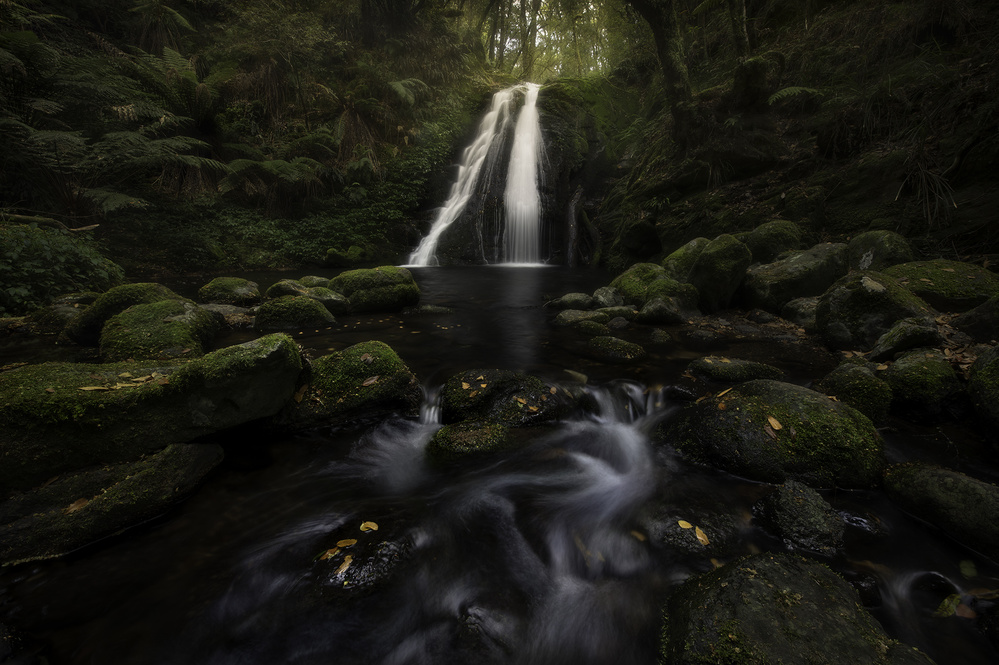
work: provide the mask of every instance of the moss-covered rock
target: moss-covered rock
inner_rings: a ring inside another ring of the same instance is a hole
[[[867,350],[873,347],[877,340],[899,320],[907,318],[932,319],[935,313],[925,302],[898,284],[894,279],[874,271],[861,271],[849,274],[836,282],[820,297],[816,311],[816,329],[828,346],[835,349],[858,349]]]
[[[984,303],[956,317],[951,321],[951,325],[964,333],[969,335],[979,342],[991,342],[999,340],[999,296],[989,299]]]
[[[102,294],[65,327],[64,333],[69,339],[77,343],[92,346],[97,345],[105,322],[113,316],[134,305],[146,303],[152,303],[170,299],[181,299],[178,295],[166,287],[155,283],[135,283],[115,287]]]
[[[884,269],[884,274],[895,279],[913,293],[938,310],[950,312],[964,312],[980,305],[993,297],[999,296],[999,276],[978,265],[941,259],[930,261],[922,261],[900,264]]]
[[[999,560],[999,505],[999,487],[970,477],[956,471],[923,463],[910,463],[892,466],[885,474],[884,487],[889,497],[903,509],[932,524],[958,540],[994,560]]]
[[[761,481],[781,483],[789,479],[799,480],[815,487],[872,487],[878,483],[884,464],[881,439],[870,420],[852,407],[800,386],[769,380],[755,380],[740,384],[725,393],[685,407],[662,427],[658,435],[661,440],[677,449],[688,459]]]
[[[666,271],[667,275],[678,281],[685,282],[688,278],[691,269],[704,249],[710,242],[709,238],[699,237],[688,242],[667,256],[662,262],[662,266]]]
[[[311,363],[311,381],[301,400],[284,420],[297,428],[321,423],[341,422],[362,417],[378,416],[398,412],[415,414],[423,397],[420,383],[404,362],[391,347],[381,341],[369,341],[352,346],[342,351],[318,358]]]
[[[717,381],[738,383],[756,379],[767,379],[778,380],[784,377],[783,371],[776,367],[763,363],[717,356],[707,356],[693,360],[688,366],[688,371],[696,376],[704,377]]]
[[[266,290],[265,295],[268,299],[274,299],[286,296],[306,296],[309,288],[295,279],[283,279],[273,284]]]
[[[611,335],[611,330],[608,325],[603,324],[593,320],[580,320],[569,326],[574,330],[586,336],[591,337],[607,335]]]
[[[536,425],[553,421],[567,415],[573,401],[554,385],[547,383],[536,377],[519,372],[491,369],[473,369],[448,378],[440,392],[442,422],[448,424],[469,420],[496,422],[508,426]]]
[[[933,349],[916,349],[898,358],[883,374],[893,393],[893,408],[920,419],[937,418],[962,394],[963,388],[951,364],[941,351]]]
[[[804,297],[794,299],[786,303],[782,307],[780,311],[781,317],[802,327],[808,332],[815,331],[816,313],[819,297]]]
[[[592,311],[569,309],[559,311],[559,313],[554,320],[554,325],[559,326],[573,326],[583,321],[591,321],[601,324],[606,324],[611,318],[607,313],[598,311]]]
[[[324,288],[329,288],[331,279],[319,276],[310,275],[301,277],[297,281],[304,286],[308,288],[313,288],[317,287]]]
[[[660,324],[667,325],[684,323],[689,318],[674,298],[667,298],[655,297],[646,302],[637,315],[636,319],[639,323],[656,325]]]
[[[885,333],[880,337],[869,355],[870,359],[876,361],[893,358],[898,354],[918,347],[934,347],[942,345],[945,340],[938,327],[934,322],[927,319],[910,318],[898,321]]]
[[[100,294],[93,292],[79,292],[70,294],[57,298],[48,305],[38,309],[26,316],[24,320],[31,324],[35,331],[45,334],[54,334],[62,332],[70,322],[76,318],[84,308],[93,303]]]
[[[306,295],[295,296],[291,295],[286,295],[265,302],[258,308],[253,328],[260,331],[273,331],[328,327],[336,322],[335,318],[322,303]]]
[[[0,566],[60,556],[158,516],[190,495],[224,456],[220,446],[208,444],[175,444],[135,462],[93,468],[63,476],[41,487],[13,497],[0,505]]]
[[[814,490],[793,480],[789,480],[754,505],[753,512],[756,520],[782,539],[790,548],[812,552],[831,558],[843,544],[844,522],[831,505]]]
[[[857,270],[869,270],[880,271],[894,265],[913,261],[913,254],[908,241],[902,236],[890,230],[872,230],[858,235],[851,239],[848,246],[848,264],[850,269]]]
[[[26,489],[59,474],[97,464],[134,461],[143,454],[277,413],[293,398],[303,364],[297,347],[288,335],[278,334],[219,350],[189,362],[85,364],[55,363],[28,366],[0,373],[0,429],[6,434],[0,441],[0,488]]]
[[[203,355],[225,323],[224,317],[219,313],[202,309],[195,302],[184,300],[164,300],[159,302],[134,305],[107,320],[103,328],[100,339],[100,349],[103,359],[110,361],[199,357]]]
[[[807,250],[793,253],[775,262],[753,266],[747,269],[743,286],[744,302],[749,307],[758,307],[774,313],[779,313],[784,305],[797,298],[819,296],[823,293],[837,280],[846,274],[846,245],[841,243],[822,243]]]
[[[587,355],[602,362],[621,364],[628,364],[640,361],[645,358],[647,354],[644,348],[637,344],[625,341],[613,336],[599,336],[589,339],[587,345]]]
[[[593,294],[593,300],[592,307],[601,308],[622,306],[626,304],[624,298],[616,288],[609,286],[604,286],[596,289]]]
[[[345,314],[350,310],[350,304],[348,299],[341,294],[333,291],[328,288],[320,286],[308,288],[305,294],[306,296],[315,300],[321,304],[334,316]]]
[[[659,663],[770,664],[803,665],[818,661],[831,665],[881,665],[904,662],[923,665],[933,665],[928,657],[889,638],[876,620],[861,607],[857,594],[847,582],[825,566],[798,556],[783,554],[758,554],[739,559],[713,571],[689,579],[671,595],[663,611],[664,624]],[[904,656],[893,655],[896,650],[907,652]]]
[[[386,312],[399,311],[406,307],[418,305],[420,297],[420,290],[408,269],[391,266],[382,266],[374,269],[361,269],[344,272],[331,280],[329,288],[346,296],[350,302],[352,312]]]
[[[994,347],[978,357],[971,369],[968,388],[975,410],[995,436],[995,429],[999,427],[999,347]]]
[[[883,422],[887,417],[892,401],[892,390],[888,383],[881,379],[867,364],[847,361],[841,364],[818,382],[815,387],[819,391],[855,408],[877,424]]]
[[[582,293],[569,293],[545,303],[545,307],[557,310],[590,310],[594,305],[594,298],[588,294]]]
[[[713,312],[728,306],[743,280],[747,269],[752,262],[752,254],[748,247],[731,235],[724,234],[717,237],[704,247],[691,268],[687,281],[695,286],[699,295],[699,306],[702,311]]]
[[[428,459],[435,462],[449,462],[485,454],[508,450],[514,445],[507,426],[494,422],[479,422],[465,421],[444,426],[436,432],[428,443],[425,452]]]
[[[699,300],[698,290],[692,284],[666,278],[657,280],[651,283],[646,291],[646,305],[650,300],[659,299],[671,301],[683,311],[692,314],[696,314]]]
[[[262,297],[257,283],[246,279],[234,277],[216,277],[198,290],[198,301],[205,303],[225,304],[246,307],[253,306],[261,302]]]
[[[752,254],[752,261],[758,263],[770,263],[779,255],[786,251],[800,249],[802,240],[802,233],[800,228],[796,223],[785,220],[774,220],[760,225],[741,239],[749,248]]]
[[[628,268],[625,272],[618,276],[611,282],[610,286],[618,291],[626,304],[639,308],[644,305],[647,300],[647,290],[655,281],[669,278],[665,271],[660,265],[649,263],[638,263]]]
[[[633,307],[625,305],[626,306],[603,307],[596,310],[594,312],[606,315],[609,319],[608,324],[615,319],[624,319],[628,321],[635,319],[639,312]]]

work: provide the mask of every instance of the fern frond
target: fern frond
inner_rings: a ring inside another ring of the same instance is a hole
[[[798,86],[791,86],[782,89],[776,92],[768,98],[768,105],[772,105],[778,102],[788,98],[804,94],[818,96],[823,96],[824,94],[821,90],[813,88]]]
[[[148,202],[141,198],[102,188],[89,188],[80,190],[80,196],[93,204],[95,208],[105,215],[115,211],[130,208],[142,209],[148,206]]]

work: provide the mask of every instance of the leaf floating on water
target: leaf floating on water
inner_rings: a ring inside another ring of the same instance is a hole
[[[377,524],[371,521],[366,521],[361,524],[360,529],[362,532],[373,531],[377,531],[379,527]]]
[[[977,568],[973,560],[962,560],[960,563],[960,570],[963,577],[969,579],[977,577]]]
[[[689,529],[694,528],[692,524],[684,520],[678,520],[677,524],[682,528],[685,529]]]
[[[778,430],[782,429],[782,425],[777,419],[772,416],[768,416],[767,420],[770,425],[774,430]]]
[[[969,619],[973,619],[977,618],[977,613],[971,608],[967,605],[961,603],[956,607],[955,611],[955,615],[959,617]]]
[[[695,527],[695,535],[697,539],[702,545],[707,546],[710,542],[706,535],[700,527]]]
[[[462,382],[462,389],[467,390],[470,388],[470,384],[466,382]]]
[[[353,558],[351,555],[346,555],[344,560],[334,573],[335,576],[338,576],[344,573],[350,566],[352,562]]]
[[[343,548],[352,546],[357,543],[357,539],[344,539],[337,542],[336,545],[339,548]]]
[[[362,386],[370,386],[378,382],[380,376],[374,376],[366,379],[362,384]]]
[[[958,594],[952,594],[943,600],[933,614],[936,617],[948,617],[954,615],[961,600],[960,595]]]
[[[66,508],[63,512],[66,515],[74,513],[82,509],[89,503],[89,499],[81,498],[76,501]]]
[[[644,534],[636,530],[632,530],[630,533],[632,536],[641,542],[646,542],[647,538]]]

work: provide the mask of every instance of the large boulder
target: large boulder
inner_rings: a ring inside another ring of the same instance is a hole
[[[923,463],[909,463],[893,466],[885,472],[884,487],[889,497],[903,509],[919,518],[928,522],[991,559],[999,561],[999,506],[999,487],[952,470]]]
[[[744,298],[747,306],[761,308],[774,313],[780,313],[783,306],[794,299],[821,295],[838,279],[846,275],[846,245],[841,243],[822,243],[804,251],[796,252],[776,262],[748,267],[743,285]]]
[[[97,467],[66,475],[33,490],[15,496],[0,505],[0,566],[64,555],[86,545],[157,517],[193,493],[207,474],[222,460],[222,447],[210,444],[175,444],[135,462]]]
[[[681,282],[686,281],[692,267],[704,249],[711,242],[708,238],[700,237],[688,242],[667,256],[662,262],[662,266],[670,277]]]
[[[881,439],[870,420],[855,409],[804,387],[772,380],[752,380],[685,407],[661,427],[657,437],[692,461],[712,466],[756,480],[780,484],[791,478],[816,487],[868,488],[878,484],[884,464]]]
[[[285,295],[265,302],[258,308],[254,324],[254,328],[259,331],[295,330],[313,328],[327,328],[336,322],[335,318],[321,302],[306,295]]]
[[[611,282],[610,287],[615,289],[621,296],[626,304],[641,308],[648,299],[647,292],[650,286],[657,281],[671,279],[660,265],[649,263],[639,263],[633,265]]]
[[[815,389],[834,398],[860,411],[875,423],[881,423],[887,418],[892,402],[892,390],[888,383],[878,376],[872,368],[865,363],[851,362],[847,361],[838,366],[816,384]]]
[[[785,220],[775,220],[764,223],[745,235],[742,240],[752,252],[752,260],[757,263],[770,263],[779,255],[787,251],[800,248],[802,236],[801,229],[796,223]]]
[[[508,426],[493,422],[464,421],[444,426],[436,432],[428,443],[425,452],[428,459],[434,462],[450,462],[508,450],[516,446],[516,441],[510,437]]]
[[[893,359],[896,355],[915,348],[926,347],[937,347],[943,345],[945,340],[935,322],[928,319],[913,318],[899,320],[886,332],[879,338],[869,355],[870,359],[876,361]]]
[[[999,347],[994,347],[979,356],[971,368],[968,388],[975,410],[995,437],[995,431],[999,426]]]
[[[100,335],[100,351],[103,358],[109,361],[152,359],[163,359],[202,356],[211,345],[216,335],[226,323],[222,314],[201,308],[193,301],[174,299],[132,306],[107,320]]]
[[[553,421],[566,415],[571,405],[571,400],[556,386],[531,375],[507,370],[485,369],[473,369],[450,377],[444,384],[440,393],[442,421],[447,424],[468,420],[488,421],[510,426],[536,425]]]
[[[702,311],[711,312],[727,307],[741,284],[748,268],[752,262],[752,253],[748,247],[731,235],[723,234],[708,243],[693,264],[688,275],[687,281],[695,286],[699,294],[699,306]]]
[[[861,607],[856,591],[842,578],[825,566],[798,556],[783,554],[757,554],[736,560],[711,572],[691,578],[671,595],[664,609],[660,662],[681,664],[710,663],[719,665],[737,663],[804,665],[819,662],[829,665],[932,665],[932,661],[920,652],[890,639],[875,619]]]
[[[547,302],[544,307],[559,310],[588,310],[592,308],[594,304],[594,298],[588,294],[582,293],[569,293]]]
[[[303,365],[298,348],[288,335],[274,334],[240,345],[224,348],[188,362],[143,362],[100,364],[50,363],[31,365],[0,373],[0,429],[6,434],[0,441],[0,488],[26,489],[62,473],[93,465],[134,461],[146,453],[278,413],[294,397]]]
[[[180,299],[179,295],[166,287],[155,283],[135,283],[115,287],[102,294],[65,327],[64,333],[70,340],[83,345],[97,345],[105,322],[110,318],[134,305],[146,303],[153,303],[169,299]]]
[[[261,294],[257,283],[243,278],[233,277],[216,277],[198,290],[198,298],[200,302],[207,303],[233,305],[243,307],[251,307],[261,302]]]
[[[980,266],[968,263],[939,259],[929,261],[922,261],[900,264],[884,269],[884,274],[897,280],[910,291],[938,310],[949,312],[964,312],[974,308],[999,295],[999,276]]]
[[[893,397],[893,407],[909,415],[922,420],[937,418],[963,394],[963,386],[948,359],[937,349],[916,349],[900,357],[883,372],[884,379],[892,389]]]
[[[274,299],[286,296],[303,296],[307,295],[308,287],[296,280],[292,279],[283,279],[273,284],[266,290],[265,294],[268,299]]]
[[[987,343],[996,341],[999,337],[999,296],[991,298],[984,303],[956,317],[951,321],[951,325],[966,334],[978,341]]]
[[[835,349],[858,349],[867,350],[873,347],[880,337],[898,321],[905,318],[932,319],[935,313],[925,302],[902,287],[893,279],[875,271],[861,271],[849,274],[836,282],[820,297],[816,310],[816,328],[827,345]]]
[[[753,512],[757,521],[783,540],[789,548],[808,551],[829,557],[834,555],[843,545],[844,521],[821,495],[812,488],[792,480],[789,480],[753,505]]]
[[[778,368],[768,364],[758,362],[718,356],[705,356],[691,362],[688,366],[688,372],[696,376],[704,377],[716,381],[738,383],[756,379],[782,379],[785,373]]]
[[[848,260],[849,268],[855,270],[869,270],[880,271],[893,265],[913,261],[913,254],[908,241],[900,234],[887,230],[873,230],[859,234],[851,239],[848,245]]]
[[[409,270],[392,266],[383,266],[373,269],[361,269],[344,272],[334,278],[330,282],[329,288],[346,296],[350,303],[352,312],[390,312],[399,311],[406,307],[418,305],[420,297],[420,290]]]

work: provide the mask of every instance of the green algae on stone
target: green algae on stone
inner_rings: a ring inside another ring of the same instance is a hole
[[[202,309],[195,302],[184,300],[164,300],[159,302],[135,305],[108,319],[103,328],[100,339],[100,350],[103,358],[110,361],[133,359],[158,359],[202,356],[225,323],[221,314]]]
[[[305,295],[321,303],[329,312],[335,316],[345,314],[349,311],[350,307],[349,300],[341,294],[333,291],[328,288],[320,286],[307,288]]]
[[[133,305],[158,302],[169,299],[181,299],[181,297],[166,287],[155,283],[135,283],[115,287],[102,294],[65,327],[64,333],[68,338],[80,344],[94,345],[98,343],[103,326],[108,319]]]
[[[262,299],[258,284],[247,279],[235,277],[216,277],[200,288],[198,292],[198,301],[205,303],[226,304],[244,307],[248,307],[258,304]]]
[[[610,328],[606,325],[593,320],[580,320],[569,326],[574,330],[590,337],[606,335],[610,335]]]
[[[784,372],[778,368],[765,363],[715,356],[708,356],[696,359],[688,365],[688,371],[695,375],[699,375],[717,381],[738,383],[756,379],[768,379],[777,380],[783,378]]]
[[[626,271],[619,275],[611,282],[610,286],[618,291],[626,304],[636,307],[641,307],[648,300],[647,289],[658,280],[669,279],[664,268],[656,264],[650,263],[639,263],[631,266]]]
[[[760,225],[746,235],[742,240],[752,252],[752,260],[757,263],[768,263],[784,252],[797,249],[801,246],[802,236],[801,228],[795,223],[787,220],[774,220]]]
[[[999,295],[999,276],[978,265],[941,259],[937,259],[930,261],[920,261],[894,265],[883,270],[884,274],[895,279],[913,293],[940,311],[953,312],[964,312],[982,304],[991,298]]]
[[[320,287],[321,288],[329,288],[331,279],[323,277],[312,275],[300,277],[297,281],[304,286],[308,288]]]
[[[492,369],[472,369],[450,377],[445,382],[440,391],[441,417],[445,425],[465,420],[488,420],[511,426],[537,425],[559,419],[567,414],[570,404],[563,391],[537,377],[520,372]]]
[[[686,282],[691,269],[703,250],[710,242],[709,238],[699,237],[688,242],[670,254],[663,260],[661,265],[669,276],[678,281]]]
[[[286,296],[307,295],[308,287],[293,279],[283,279],[273,284],[266,290],[265,295],[269,300]]]
[[[420,291],[409,269],[392,266],[382,266],[377,268],[352,270],[342,273],[331,280],[329,288],[348,297],[353,312],[383,312],[400,311],[406,307],[418,305],[420,297]]]
[[[881,378],[868,365],[852,362],[844,362],[819,381],[815,386],[817,390],[855,408],[869,418],[876,424],[883,422],[887,417],[892,401],[892,390],[889,384]]]
[[[746,270],[752,262],[752,254],[748,247],[731,235],[722,234],[706,245],[691,267],[687,280],[697,289],[699,296],[699,306],[702,311],[713,312],[728,306],[745,276]]]
[[[508,427],[496,422],[464,421],[457,423],[446,425],[436,432],[426,446],[425,453],[428,459],[435,462],[449,462],[480,455],[508,450],[513,446]]]
[[[263,331],[290,330],[323,327],[328,327],[336,322],[335,318],[322,303],[306,295],[295,296],[291,295],[285,295],[264,303],[258,308],[253,329]]]
[[[692,461],[715,467],[756,480],[775,483],[795,479],[815,487],[869,488],[878,484],[884,464],[881,439],[870,420],[863,414],[849,406],[803,387],[771,380],[754,380],[737,385],[724,393],[687,406],[661,427],[660,438]]]
[[[611,336],[598,336],[590,339],[587,344],[587,354],[600,361],[621,364],[628,364],[640,361],[645,358],[647,354],[644,348],[639,345]]]
[[[963,387],[951,364],[941,351],[934,349],[916,349],[900,357],[883,372],[885,381],[890,385],[893,395],[893,408],[897,408],[922,419],[940,416],[951,401],[962,393]]]

